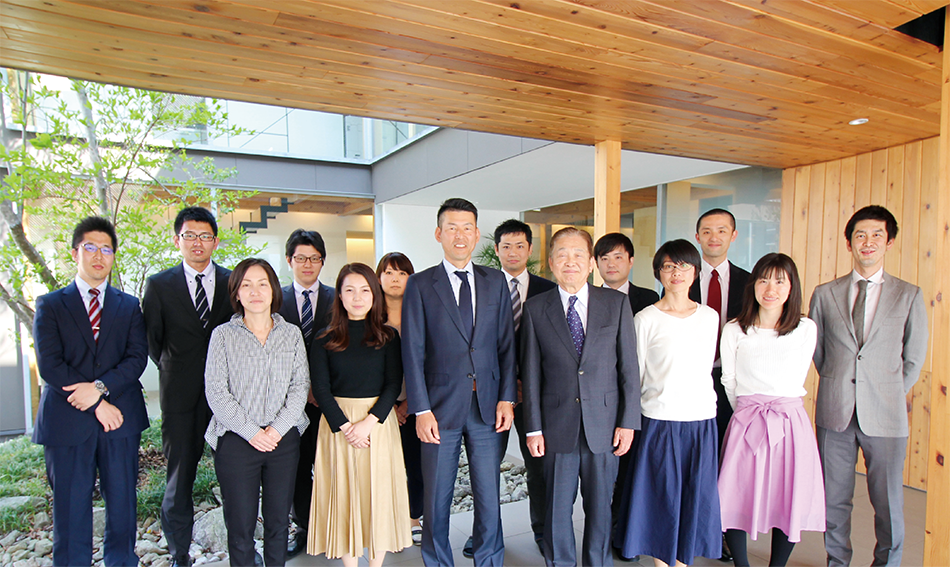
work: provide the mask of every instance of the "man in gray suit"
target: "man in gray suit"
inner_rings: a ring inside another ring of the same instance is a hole
[[[610,549],[611,501],[619,457],[629,450],[636,429],[640,429],[640,383],[633,318],[627,295],[613,290],[590,286],[586,280],[594,268],[592,240],[589,233],[570,227],[559,230],[552,238],[549,263],[559,287],[534,297],[525,303],[521,327],[521,373],[523,384],[524,417],[528,448],[534,457],[543,457],[547,499],[544,538],[544,550],[546,565],[577,565],[572,513],[580,476],[585,516],[582,564],[592,566],[613,564]]]
[[[808,316],[818,325],[818,341],[813,360],[820,377],[816,413],[817,438],[824,474],[826,498],[826,526],[825,541],[828,565],[849,565],[851,560],[850,528],[858,447],[864,450],[869,498],[875,511],[876,546],[872,565],[900,565],[904,535],[902,481],[908,431],[905,397],[918,378],[926,354],[928,337],[927,318],[920,288],[883,272],[885,252],[891,248],[898,231],[896,219],[886,208],[871,205],[856,212],[845,226],[846,245],[853,257],[853,272],[815,288]]]

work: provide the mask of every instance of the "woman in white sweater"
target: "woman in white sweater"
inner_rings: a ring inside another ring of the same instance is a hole
[[[729,401],[735,412],[726,431],[718,486],[721,497],[722,526],[736,566],[748,566],[746,533],[756,539],[758,533],[772,532],[770,566],[785,566],[801,531],[825,531],[825,513],[822,474],[814,432],[803,406],[804,383],[816,344],[817,329],[814,322],[802,316],[802,293],[797,269],[791,258],[784,254],[770,253],[756,263],[745,290],[742,308],[737,318],[725,326],[721,340],[722,382]]]
[[[635,438],[635,452],[627,475],[616,536],[622,556],[650,555],[658,566],[691,564],[696,556],[720,558],[722,537],[719,523],[719,496],[716,490],[717,454],[716,396],[711,375],[720,318],[714,310],[688,299],[689,289],[700,270],[700,256],[694,246],[686,240],[673,240],[661,246],[653,260],[654,274],[664,287],[664,296],[655,304],[640,311],[635,318],[641,385],[642,428]]]

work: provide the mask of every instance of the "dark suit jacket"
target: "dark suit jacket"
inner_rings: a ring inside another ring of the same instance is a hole
[[[82,444],[98,432],[113,437],[123,437],[138,434],[149,425],[139,378],[147,365],[147,344],[144,320],[136,298],[107,286],[102,304],[99,341],[95,341],[85,305],[74,281],[69,286],[37,298],[33,329],[34,345],[40,375],[46,383],[41,396],[32,442],[49,446],[72,446]],[[109,401],[122,412],[124,423],[116,430],[105,434],[92,408],[84,412],[74,408],[66,399],[72,393],[61,389],[69,384],[101,380],[109,391]]]
[[[468,416],[474,379],[477,385],[477,399],[482,420],[487,424],[494,424],[497,402],[502,401],[515,402],[517,396],[515,370],[516,360],[511,299],[506,279],[500,271],[478,265],[474,265],[475,324],[471,341],[463,335],[461,318],[448,276],[442,263],[410,277],[406,285],[401,323],[403,362],[409,412],[413,414],[430,409],[438,420],[440,429],[460,429]]]
[[[231,271],[215,264],[215,287],[208,327],[203,329],[185,280],[184,267],[180,264],[152,276],[147,279],[142,305],[147,330],[149,355],[159,370],[160,403],[162,412],[179,413],[192,411],[199,403],[206,404],[204,382],[205,361],[211,333],[215,327],[228,321],[233,313],[228,294],[228,281]]]
[[[554,282],[533,274],[529,274],[529,280],[526,301],[537,295],[556,288],[558,285]],[[520,345],[521,327],[519,327],[515,334],[515,341],[516,353]],[[510,282],[510,277],[506,273],[506,277]],[[524,307],[522,305],[522,314]]]
[[[730,278],[726,309],[726,321],[736,318],[741,309],[744,291],[750,274],[746,271],[729,262]],[[702,303],[701,294],[700,283],[698,275],[690,289],[689,294],[689,298],[698,303]]]
[[[320,330],[328,326],[332,316],[332,305],[335,298],[335,289],[320,282],[315,312],[313,332],[308,339],[304,339],[308,354],[314,338],[318,335]],[[293,283],[281,288],[282,294],[282,304],[278,313],[288,322],[300,327],[301,323],[296,301]]]
[[[630,283],[628,290],[628,297],[633,315],[635,315],[645,308],[659,301],[659,296],[656,291],[646,288],[640,287]]]
[[[602,453],[613,450],[612,442],[615,428],[640,429],[640,383],[634,323],[627,296],[614,290],[590,286],[586,337],[581,358],[577,356],[558,290],[551,290],[526,302],[522,321],[521,366],[526,432],[543,431],[546,451],[568,454],[576,449],[582,422],[588,446],[593,453]]]

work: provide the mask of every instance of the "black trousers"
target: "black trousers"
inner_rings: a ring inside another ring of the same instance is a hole
[[[293,521],[300,530],[306,531],[308,527],[313,485],[313,469],[317,439],[318,428],[322,414],[321,409],[308,402],[305,407],[305,411],[310,421],[309,426],[300,437],[299,454],[294,485],[291,514]]]
[[[416,431],[416,415],[407,415],[406,423],[400,426],[400,433],[407,479],[410,519],[419,519],[423,516],[424,486],[421,461],[421,443]]]
[[[717,414],[716,418],[719,437],[718,438],[717,456],[721,455],[721,451],[725,435],[726,430],[733,414],[733,410],[725,393],[724,387],[721,382],[722,371],[721,367],[714,367],[712,370],[713,386],[717,396]]]
[[[523,404],[517,404],[514,409],[514,419],[513,426],[517,431],[520,449],[526,471],[526,480],[529,503],[530,520],[533,533],[536,541],[544,536],[544,525],[547,507],[547,497],[545,485],[543,457],[533,457],[527,446],[527,432],[524,427]],[[508,444],[510,430],[503,433],[502,446],[502,460]]]
[[[182,562],[186,560],[192,539],[194,509],[192,495],[198,465],[205,447],[204,435],[212,413],[203,398],[192,411],[179,413],[163,412],[161,428],[163,452],[167,460],[166,487],[162,503],[161,517],[162,529],[167,541],[169,554],[174,558]]]
[[[261,452],[252,447],[246,440],[231,431],[219,438],[215,458],[215,468],[223,499],[224,516],[228,534],[228,544],[231,566],[254,566],[254,534],[258,511],[258,495],[260,495],[260,508],[264,526],[264,562],[268,567],[281,566],[286,562],[289,526],[287,520],[293,495],[291,489],[299,454],[300,436],[296,428],[291,428],[272,452]]]

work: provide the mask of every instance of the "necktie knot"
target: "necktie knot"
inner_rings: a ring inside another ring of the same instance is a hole
[[[96,298],[99,296],[100,292],[97,288],[90,288],[89,293],[92,298]]]
[[[578,299],[576,295],[569,297],[569,307],[574,307],[574,306]]]

